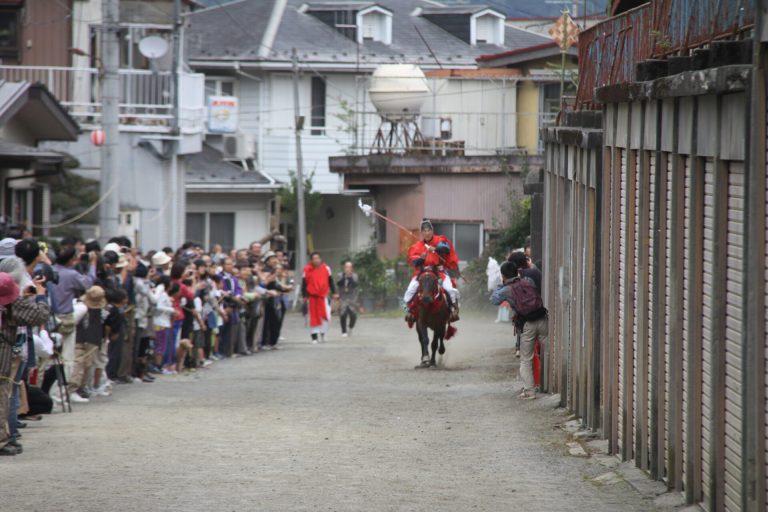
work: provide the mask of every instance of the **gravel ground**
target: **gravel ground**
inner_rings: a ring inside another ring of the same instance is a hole
[[[327,344],[310,345],[300,317],[293,315],[286,319],[284,349],[221,362],[208,369],[189,375],[159,377],[155,384],[119,385],[112,396],[77,405],[74,414],[55,414],[24,429],[24,455],[0,459],[0,510],[71,511],[361,511],[655,511],[653,497],[642,496],[623,479],[605,485],[591,479],[608,471],[597,459],[569,456],[565,432],[557,427],[566,420],[564,413],[542,405],[543,400],[522,402],[513,397],[518,384],[509,326],[467,317],[458,323],[459,335],[449,342],[441,369],[413,370],[420,357],[415,331],[408,331],[401,319],[364,317],[351,338],[341,339],[336,324]]]

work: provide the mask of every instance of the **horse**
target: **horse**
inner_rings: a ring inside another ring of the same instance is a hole
[[[434,268],[428,267],[418,277],[419,286],[417,294],[416,319],[416,327],[422,350],[421,364],[416,369],[436,366],[436,354],[444,355],[445,351],[444,340],[452,337],[456,329],[449,324],[450,308],[446,293],[440,284],[438,272]],[[429,339],[428,328],[434,332],[431,345],[431,357],[428,349]]]

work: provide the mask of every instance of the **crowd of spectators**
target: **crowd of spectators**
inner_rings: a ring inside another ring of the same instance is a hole
[[[38,421],[55,406],[71,411],[71,403],[85,403],[97,396],[109,396],[118,384],[151,383],[159,376],[197,371],[225,358],[250,355],[256,352],[280,349],[282,321],[291,304],[293,277],[286,254],[279,250],[262,252],[262,244],[269,240],[278,247],[283,238],[274,233],[262,241],[252,243],[247,250],[224,251],[217,245],[209,252],[190,242],[175,250],[168,248],[141,254],[126,237],[115,237],[102,247],[97,242],[65,237],[55,249],[32,238],[0,240],[0,455],[16,455],[24,451],[19,440],[27,421]]]

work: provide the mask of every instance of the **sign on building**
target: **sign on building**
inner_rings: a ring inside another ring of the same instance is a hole
[[[238,98],[231,96],[209,96],[208,103],[208,111],[209,115],[208,120],[208,131],[212,133],[233,133],[237,132],[238,126]]]

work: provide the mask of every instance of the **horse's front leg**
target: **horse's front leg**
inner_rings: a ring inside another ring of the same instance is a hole
[[[436,365],[436,356],[438,349],[442,342],[440,334],[436,329],[433,335],[431,346],[431,353],[430,366],[435,367]]]
[[[417,323],[417,331],[422,352],[421,362],[421,366],[425,366],[429,365],[430,358],[429,357],[429,336],[426,325],[421,322]]]

